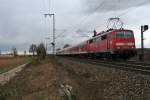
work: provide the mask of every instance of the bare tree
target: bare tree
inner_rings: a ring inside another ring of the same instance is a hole
[[[24,56],[26,56],[26,49],[24,52]]]
[[[34,54],[33,55],[34,57],[37,50],[37,46],[35,44],[31,44],[33,45],[30,45],[29,52]]]
[[[37,55],[40,60],[45,59],[46,55],[46,49],[43,43],[42,43],[38,45],[37,50]]]
[[[12,48],[12,53],[14,56],[14,57],[18,56],[18,52],[16,48],[14,48],[16,47]]]

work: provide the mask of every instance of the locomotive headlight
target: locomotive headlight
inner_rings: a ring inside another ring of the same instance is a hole
[[[132,43],[128,43],[128,46],[134,46],[134,43],[130,42]]]
[[[116,46],[121,46],[125,45],[125,43],[116,43]]]

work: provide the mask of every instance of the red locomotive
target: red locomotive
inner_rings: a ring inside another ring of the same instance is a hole
[[[57,51],[57,55],[77,56],[90,56],[94,57],[109,58],[120,58],[127,59],[131,57],[136,56],[136,54],[135,41],[134,34],[132,30],[122,29],[110,29],[106,31],[96,34],[90,39],[79,44],[75,46],[65,48],[62,50]]]

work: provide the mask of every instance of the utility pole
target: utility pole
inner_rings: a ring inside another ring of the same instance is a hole
[[[141,51],[140,60],[144,61],[144,38],[143,34],[147,29],[148,31],[148,25],[142,25],[141,28]]]
[[[46,44],[45,42],[46,50],[46,54],[48,54],[48,46],[49,42],[47,41],[51,38],[47,37],[45,38],[46,42],[45,40]]]
[[[55,54],[55,44],[56,46],[55,41],[55,14],[51,14],[53,15],[53,54]]]
[[[139,59],[144,60],[144,41],[143,30],[143,26],[141,26],[141,58]]]
[[[53,16],[53,42],[51,43],[53,47],[53,54],[55,54],[55,14],[44,14],[45,17],[49,16],[49,17]]]

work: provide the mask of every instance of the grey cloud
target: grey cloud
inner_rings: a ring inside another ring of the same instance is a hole
[[[43,40],[47,33],[49,33],[49,24],[50,20],[44,18],[43,14],[48,12],[48,5],[48,0],[0,0],[0,49],[4,50],[11,49],[13,46],[19,49],[28,49],[28,47],[31,43],[35,43],[37,44],[46,40]],[[121,10],[121,11],[132,7],[136,7],[146,5],[150,3],[150,1],[148,0],[103,0],[105,1],[99,0],[52,0],[52,11],[56,12],[56,30],[58,29],[65,29],[70,31],[64,33],[63,37],[56,40],[56,41],[60,43],[56,44],[61,47],[62,46],[67,43],[74,44],[78,42],[82,41],[82,39],[86,39],[86,37],[80,37],[80,35],[86,35],[88,34],[87,30],[91,30],[95,29],[93,27],[101,25],[106,18],[114,13],[112,12],[116,10]],[[84,19],[85,13],[93,13],[95,9],[102,3],[103,1],[103,3],[97,11],[98,13],[100,12],[104,12],[100,14],[95,13],[95,15],[93,14],[93,16],[89,16],[84,22],[80,24],[81,20],[82,22],[82,16]],[[135,19],[135,20],[139,19],[135,16],[133,18],[131,17],[130,16],[131,20]],[[42,5],[43,1],[47,1],[44,5],[47,5],[45,8],[43,4]],[[60,33],[62,33],[57,31],[56,31],[56,35]],[[82,13],[81,15],[81,11],[82,9]],[[52,32],[52,28],[51,26],[51,30]],[[106,11],[106,14],[102,14],[105,13]],[[76,31],[77,29],[77,32],[73,32]],[[128,20],[130,20],[129,17]],[[148,9],[143,9],[146,10]],[[83,13],[84,10],[84,15]]]
[[[29,45],[34,42],[35,43],[37,43],[41,42],[43,33],[45,29],[44,25],[43,24],[45,19],[43,15],[42,9],[41,5],[42,6],[41,0],[40,1],[34,0],[0,0],[0,49],[4,50],[2,51],[9,49],[13,46],[22,49],[26,49],[27,47],[27,45]]]
[[[84,2],[82,2],[84,5],[84,12],[89,13],[100,12],[102,12],[105,13],[103,12],[116,11],[128,9],[132,7],[137,7],[150,4],[150,1],[148,0],[84,0]]]

